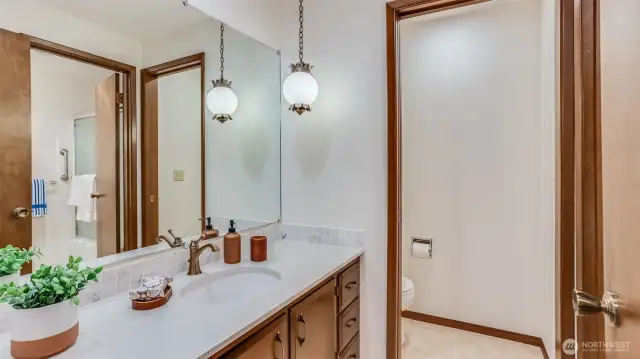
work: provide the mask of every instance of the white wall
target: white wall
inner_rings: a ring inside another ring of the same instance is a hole
[[[365,256],[362,269],[361,330],[361,349],[363,358],[377,359],[386,357],[386,217],[387,213],[386,192],[386,63],[385,0],[306,0],[305,5],[305,60],[316,66],[313,72],[319,81],[320,92],[312,111],[301,116],[285,110],[288,104],[283,105],[283,221],[287,223],[361,230],[366,232]],[[298,60],[298,2],[293,0],[284,0],[282,4],[283,28],[282,48],[285,65]],[[289,74],[287,68],[282,75]]]
[[[197,235],[201,228],[201,222],[197,219],[201,218],[201,146],[200,142],[201,128],[201,73],[199,68],[159,78],[158,81],[158,179],[159,233],[165,233],[171,228],[178,236],[191,235]],[[173,181],[173,170],[184,170],[184,181]]]
[[[553,152],[554,102],[545,94],[554,92],[554,69],[553,65],[554,41],[543,41],[543,25],[553,25],[543,20],[543,5],[539,0],[492,1],[453,11],[420,17],[402,22],[400,30],[403,127],[403,238],[405,266],[404,275],[413,280],[416,292],[415,302],[411,310],[461,321],[542,337],[548,349],[553,351],[553,275],[554,222],[553,217],[554,190],[553,163],[550,158]],[[434,238],[434,251],[432,260],[409,256],[411,236]]]
[[[280,22],[282,9],[281,4],[283,0],[188,0],[188,3],[206,13],[216,19],[232,26],[240,32],[246,34],[259,41],[273,48],[279,48],[282,43],[279,26]]]
[[[320,83],[320,93],[312,112],[301,116],[286,111],[287,104],[283,104],[282,162],[283,184],[283,221],[289,223],[365,230],[367,234],[363,267],[361,345],[363,358],[376,359],[385,358],[386,308],[386,95],[385,54],[385,0],[306,0],[305,5],[305,60],[315,65],[314,73]],[[298,2],[294,0],[247,0],[230,2],[222,1],[190,0],[191,4],[247,34],[283,51],[284,77],[287,73],[287,63],[297,61],[298,27]]]
[[[70,154],[70,171],[73,175],[74,132],[73,121],[76,115],[94,112],[94,101],[95,87],[111,74],[109,71],[80,63],[31,51],[32,103],[32,176],[42,177],[47,184],[48,215],[44,217],[34,218],[32,222],[33,232],[33,245],[43,249],[44,259],[35,262],[37,268],[39,263],[58,264],[65,263],[70,254],[96,258],[96,246],[90,247],[81,242],[74,242],[75,232],[75,207],[67,205],[70,185],[59,180],[63,170],[63,160],[59,153],[60,149],[67,149]],[[48,181],[56,181],[58,185],[49,185]]]
[[[239,100],[238,110],[232,115],[234,119],[223,124],[212,120],[212,114],[206,110],[206,156],[205,160],[206,182],[206,215],[216,218],[231,218],[244,220],[239,223],[261,222],[272,223],[280,219],[280,58],[276,51],[240,33],[230,26],[225,27],[225,77],[230,80]],[[211,81],[220,77],[219,31],[220,22],[210,19],[188,27],[170,36],[143,42],[143,66],[150,66],[200,52],[205,52],[206,84],[207,92],[212,86]],[[200,164],[200,154],[182,160]],[[226,221],[224,227],[217,228],[223,233],[228,229]],[[197,139],[199,144],[199,131]]]

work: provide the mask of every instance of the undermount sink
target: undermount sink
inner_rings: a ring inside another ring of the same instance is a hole
[[[236,267],[212,273],[204,273],[181,289],[179,293],[180,297],[188,299],[203,299],[211,302],[234,301],[240,301],[246,297],[255,297],[255,293],[265,293],[281,280],[281,274],[274,270],[268,268],[256,267]]]

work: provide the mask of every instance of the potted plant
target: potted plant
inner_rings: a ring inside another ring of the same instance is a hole
[[[6,284],[18,280],[22,266],[26,263],[30,262],[34,257],[41,257],[41,253],[39,249],[21,249],[8,245],[4,248],[0,248],[0,284]]]
[[[90,281],[97,281],[98,274],[102,271],[102,267],[94,268],[80,268],[81,257],[70,256],[66,266],[59,265],[55,266],[43,265],[33,273],[28,281],[22,284],[11,283],[0,285],[0,303],[7,303],[15,309],[11,311],[11,354],[15,359],[30,358],[46,358],[66,350],[76,342],[79,333],[78,312],[78,294],[86,285]]]
[[[7,284],[11,282],[18,281],[20,277],[20,270],[25,263],[30,262],[35,257],[41,257],[41,253],[39,249],[29,249],[29,250],[17,248],[10,245],[8,245],[4,248],[0,248],[0,284]],[[9,330],[9,322],[8,317],[10,309],[7,305],[0,304],[0,333],[3,333]]]

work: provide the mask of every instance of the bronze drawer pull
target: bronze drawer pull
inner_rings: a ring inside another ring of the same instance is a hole
[[[285,359],[285,349],[279,330],[276,334],[276,336],[274,339],[274,359]],[[276,344],[280,344],[281,348],[281,352],[282,356],[280,357],[277,356],[278,353],[276,349]]]
[[[356,354],[352,354],[346,359],[357,359],[357,355]]]
[[[298,331],[297,338],[300,346],[304,345],[303,344],[306,340],[306,323],[304,319],[302,312],[297,319],[298,325]],[[304,327],[304,332],[303,336],[300,336],[300,326],[303,325]]]
[[[354,326],[357,322],[357,320],[356,318],[352,318],[348,320],[347,320],[345,324],[346,327],[349,328],[353,327],[353,324]]]
[[[353,282],[350,282],[345,285],[345,289],[350,290],[351,290],[357,286],[357,282],[355,281],[351,281]]]

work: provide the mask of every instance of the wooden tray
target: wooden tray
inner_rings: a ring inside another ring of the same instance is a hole
[[[135,310],[142,310],[140,311],[156,309],[160,307],[167,303],[170,299],[172,295],[172,286],[167,286],[164,297],[159,298],[149,301],[138,301],[132,300],[132,308]]]

